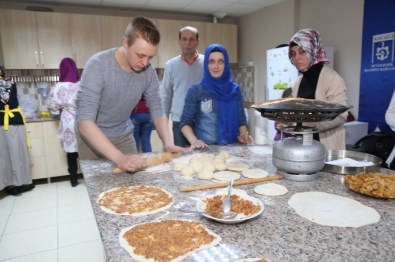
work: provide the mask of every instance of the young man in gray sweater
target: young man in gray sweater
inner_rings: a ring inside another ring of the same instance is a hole
[[[143,95],[150,109],[151,114],[156,129],[163,142],[165,151],[180,152],[186,150],[173,145],[168,127],[168,120],[163,111],[159,93],[159,81],[155,70],[150,64],[151,59],[156,55],[160,39],[159,31],[151,21],[144,17],[136,17],[129,24],[122,39],[122,46],[94,54],[87,62],[82,75],[81,86],[77,98],[77,108],[76,119],[80,135],[79,139],[79,149],[80,159],[94,159],[105,158],[111,160],[116,166],[125,171],[135,171],[145,166],[145,160],[142,156],[137,154],[133,133],[133,125],[130,119],[130,113]]]

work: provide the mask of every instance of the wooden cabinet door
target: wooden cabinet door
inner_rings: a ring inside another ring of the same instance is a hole
[[[37,33],[39,41],[41,63],[43,68],[47,68],[58,69],[61,61],[64,57],[72,57],[71,39],[70,24],[70,15],[63,13],[35,12],[36,16],[37,24]]]
[[[158,53],[158,67],[163,68],[166,61],[178,55],[180,55],[181,51],[178,42],[178,37],[180,29],[187,26],[192,26],[197,28],[199,32],[199,36],[200,40],[199,44],[198,49],[200,53],[204,53],[206,46],[206,40],[205,36],[206,26],[204,22],[188,21],[168,20],[162,19],[158,19],[157,24],[159,30],[161,35],[161,41]]]
[[[27,123],[27,130],[29,137],[31,145],[32,146],[29,152],[30,158],[31,173],[32,179],[36,179],[47,178],[48,174],[47,173],[46,159],[45,152],[44,140],[43,131],[43,127],[41,122],[37,123]]]
[[[76,62],[78,68],[84,68],[86,61],[95,53],[102,50],[101,41],[101,29],[100,16],[95,15],[75,14],[70,14],[70,25],[72,44],[73,57]]]
[[[101,16],[101,38],[102,48],[103,50],[115,47],[117,47],[121,46],[121,40],[124,34],[126,28],[131,19],[134,19],[131,17],[109,16]]]
[[[8,10],[0,10],[0,17],[1,39],[4,62],[5,68],[10,69],[35,69],[39,67],[39,52],[37,35],[36,30],[36,21],[34,12],[6,9]]]
[[[219,43],[225,46],[228,52],[230,61],[232,63],[237,63],[237,25],[231,24],[225,24],[207,23],[206,30],[206,36],[208,45],[215,43]]]
[[[60,121],[49,121],[47,122],[43,122],[44,138],[45,147],[47,162],[47,167],[48,177],[53,177],[69,175],[68,174],[67,156],[66,153],[61,146],[60,140],[57,136],[57,129]]]

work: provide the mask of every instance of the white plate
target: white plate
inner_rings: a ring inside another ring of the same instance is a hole
[[[256,213],[249,216],[247,216],[243,214],[237,214],[237,216],[233,218],[229,219],[225,219],[214,217],[210,215],[205,212],[206,206],[204,200],[215,196],[218,194],[213,194],[215,195],[210,195],[205,197],[199,201],[198,202],[196,207],[199,212],[203,212],[202,213],[203,216],[216,221],[227,224],[233,224],[240,223],[245,221],[256,217],[263,213],[264,209],[264,206],[260,199],[244,194],[243,194],[238,195],[244,199],[252,201],[254,204],[258,204],[260,206],[260,210]]]

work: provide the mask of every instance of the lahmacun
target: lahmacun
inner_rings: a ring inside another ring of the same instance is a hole
[[[133,186],[131,187],[120,187],[114,188],[105,192],[101,193],[97,201],[103,211],[111,214],[122,215],[140,216],[159,212],[170,208],[174,202],[174,198],[169,192],[162,188],[153,186]]]
[[[198,222],[190,220],[185,220],[169,219],[139,224],[123,229],[119,235],[119,240],[122,247],[137,261],[172,262],[180,261],[189,255],[216,245],[220,243],[221,237],[206,228]]]
[[[360,173],[356,175],[348,175],[344,177],[345,183],[348,188],[359,193],[370,196],[382,198],[395,198],[395,175],[391,174],[377,173]]]

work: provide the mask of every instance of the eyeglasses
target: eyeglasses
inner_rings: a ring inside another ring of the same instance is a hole
[[[224,63],[224,60],[220,59],[218,60],[210,59],[208,62],[209,65],[213,65],[217,64],[220,65],[224,65],[225,61]]]

